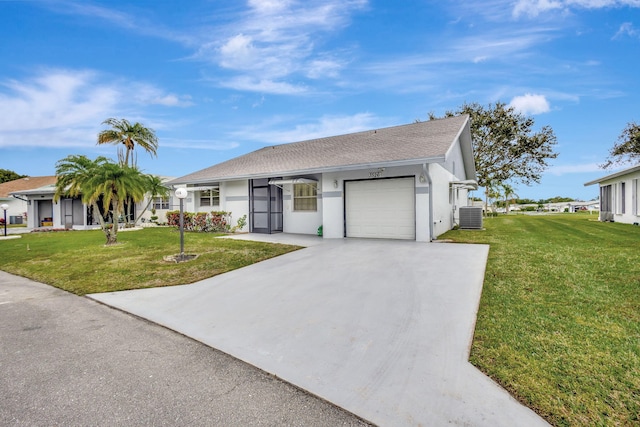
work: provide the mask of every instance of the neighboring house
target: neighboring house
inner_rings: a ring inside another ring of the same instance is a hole
[[[71,198],[61,198],[55,203],[54,199],[56,178],[54,176],[49,184],[34,188],[11,191],[11,196],[24,200],[27,205],[28,219],[27,228],[45,228],[90,229],[99,227],[99,220],[92,207],[84,204],[79,197]],[[166,211],[178,208],[169,204],[170,199],[158,198],[151,203],[148,210],[142,217],[146,222],[150,219],[152,207],[156,209],[156,215],[164,222]],[[147,204],[149,200],[148,195],[144,200],[136,204],[132,212],[133,217],[136,218],[138,214]],[[162,177],[163,181],[170,181],[174,177]]]
[[[468,190],[477,188],[469,121],[467,115],[267,147],[176,179],[166,184],[188,189],[185,210],[202,212],[220,210],[231,212],[233,224],[245,214],[248,218],[248,231],[255,233],[284,233],[316,234],[321,225],[324,238],[354,237],[403,239],[430,241],[453,227],[458,220],[458,207],[467,205]]]
[[[7,204],[9,207],[6,212],[7,216],[7,223],[12,224],[22,224],[27,222],[28,214],[28,202],[25,198],[11,195],[14,193],[32,189],[51,184],[56,182],[55,176],[41,176],[37,177],[29,177],[21,178],[0,184],[0,204]],[[0,210],[0,214],[3,218],[4,213]]]
[[[599,184],[599,196],[600,210],[599,219],[602,221],[612,221],[632,224],[640,222],[640,199],[639,195],[640,189],[640,165],[638,165],[583,184],[587,186]]]

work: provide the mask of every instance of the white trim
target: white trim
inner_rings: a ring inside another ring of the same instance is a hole
[[[204,191],[217,190],[219,193],[219,186],[201,186],[199,187],[183,187],[188,191],[192,192],[199,191]]]
[[[316,180],[304,178],[294,178],[296,179],[278,180],[271,180],[267,183],[270,185],[277,185],[275,186],[290,184],[309,184],[318,183],[318,181]]]

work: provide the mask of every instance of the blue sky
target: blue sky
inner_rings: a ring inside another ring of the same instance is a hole
[[[597,187],[583,187],[583,183],[608,173],[597,168],[627,123],[640,120],[640,0],[464,0],[455,2],[422,0],[292,0],[88,1],[0,0],[0,167],[33,176],[54,174],[56,161],[70,154],[116,157],[116,146],[95,146],[102,121],[112,116],[140,122],[156,130],[160,143],[157,159],[138,152],[138,164],[145,172],[178,177],[267,145],[427,120],[429,112],[440,115],[467,102],[487,103],[502,101],[535,118],[537,128],[549,124],[557,134],[559,155],[538,186],[517,185],[518,196],[536,199],[559,195],[587,199],[597,196]]]

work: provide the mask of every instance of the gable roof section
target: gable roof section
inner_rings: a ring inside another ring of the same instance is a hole
[[[585,183],[584,186],[588,186],[596,184],[613,179],[632,173],[640,171],[640,164],[635,166],[631,167],[609,175],[605,176],[589,182]]]
[[[56,176],[42,176],[38,177],[30,177],[20,178],[16,180],[10,181],[0,184],[0,197],[7,198],[12,193],[18,193],[22,191],[35,189],[44,186],[55,184],[56,180]]]
[[[452,145],[460,135],[468,131],[469,116],[464,115],[455,117],[428,121],[349,134],[322,138],[293,143],[269,146],[179,178],[169,182],[168,184],[198,183],[246,178],[257,178],[373,167],[438,162],[442,162]],[[461,138],[461,145],[469,144],[468,150],[464,147],[462,152],[471,153],[472,174],[475,179],[475,172],[471,148],[471,140],[469,136]],[[467,176],[471,172],[466,166]]]

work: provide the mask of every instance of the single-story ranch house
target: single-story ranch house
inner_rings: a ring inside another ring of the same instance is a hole
[[[583,184],[587,186],[599,184],[600,204],[599,217],[600,221],[612,221],[632,224],[640,222],[640,164]]]
[[[26,198],[12,196],[12,194],[56,183],[56,176],[39,176],[37,177],[26,177],[6,182],[0,184],[0,204],[7,204],[8,208],[6,214],[8,224],[21,224],[26,223],[29,216],[28,210],[29,204]],[[0,210],[0,215],[5,214]]]
[[[316,234],[321,226],[324,238],[339,238],[348,237],[406,239],[427,242],[453,227],[459,219],[459,207],[467,206],[469,190],[477,187],[474,160],[468,116],[460,116],[267,147],[167,182],[174,187],[186,187],[188,193],[184,210],[193,212],[224,211],[231,212],[234,224],[241,217],[247,214],[248,231],[255,233],[284,233]]]
[[[84,204],[79,197],[60,198],[57,202],[53,201],[56,188],[56,179],[54,175],[46,185],[15,190],[10,193],[10,197],[26,202],[27,222],[27,228],[33,229],[42,228],[59,228],[83,230],[99,228],[99,221],[97,215],[94,215],[92,207]],[[170,206],[171,198],[156,197],[151,203],[148,210],[142,216],[141,221],[149,221],[152,214],[149,209],[155,209],[157,217],[165,219],[167,211],[177,209],[177,206]],[[134,218],[149,204],[149,194],[144,200],[135,204],[131,213]],[[173,179],[173,177],[163,177],[163,182]]]

